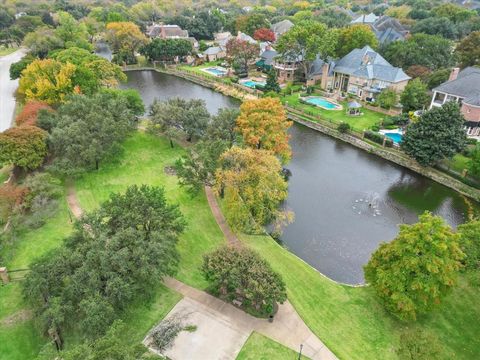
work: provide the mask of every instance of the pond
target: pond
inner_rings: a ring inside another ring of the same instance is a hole
[[[300,125],[294,125],[290,130],[293,155],[292,160],[287,166],[292,172],[289,182],[289,196],[284,206],[294,211],[296,220],[284,230],[281,240],[287,248],[322,273],[334,280],[354,285],[364,281],[362,268],[372,253],[382,241],[390,241],[397,235],[399,224],[416,222],[420,213],[429,210],[444,217],[453,227],[465,221],[469,205],[478,210],[478,206],[454,191],[404,168],[342,142]],[[180,78],[149,71],[127,72],[129,82],[124,86],[138,89],[147,105],[156,97],[163,99],[175,96],[205,99],[209,111],[215,113],[219,108],[237,106],[240,102]]]
[[[130,71],[126,73],[128,80],[122,87],[129,88],[134,88],[138,90],[144,101],[147,111],[156,98],[162,100],[174,97],[180,97],[188,99],[201,99],[205,100],[208,111],[213,114],[220,108],[231,107],[238,107],[241,102],[233,98],[225,96],[208,88],[195,84],[178,77],[161,73],[154,71]]]

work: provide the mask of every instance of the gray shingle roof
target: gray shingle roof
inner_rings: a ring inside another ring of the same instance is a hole
[[[209,47],[202,53],[205,55],[216,55],[223,51],[223,48],[219,47]]]
[[[480,106],[480,68],[472,67],[467,67],[459,73],[455,80],[447,81],[432,90],[436,91],[449,94],[464,98],[463,102],[467,104],[476,106]]]
[[[376,79],[394,83],[410,79],[410,77],[400,68],[395,67],[390,64],[380,55],[368,46],[361,49],[355,49],[338,61],[335,67],[334,71],[340,73],[351,75],[368,79]]]
[[[382,16],[374,22],[371,26],[372,30],[375,32],[376,36],[380,43],[388,43],[394,41],[400,40],[404,40],[406,35],[408,34],[408,30],[396,19],[388,16]]]
[[[295,25],[289,20],[287,19],[282,21],[281,21],[272,25],[271,28],[271,29],[275,34],[280,35],[281,35],[286,32],[292,27]]]
[[[272,65],[273,60],[276,55],[277,57],[277,51],[273,50],[265,50],[260,56],[261,58],[264,62],[264,64],[269,66]]]
[[[357,18],[351,21],[351,24],[373,24],[379,17],[373,13],[371,13],[367,15],[361,15]]]

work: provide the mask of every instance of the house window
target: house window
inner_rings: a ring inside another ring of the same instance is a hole
[[[290,73],[287,73],[287,78],[290,78]]]
[[[445,94],[443,93],[436,93],[435,95],[434,102],[439,104],[443,104],[445,100]]]

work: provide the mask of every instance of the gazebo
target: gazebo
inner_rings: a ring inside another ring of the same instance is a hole
[[[360,115],[360,109],[362,106],[361,104],[354,100],[348,103],[348,114],[351,115]]]

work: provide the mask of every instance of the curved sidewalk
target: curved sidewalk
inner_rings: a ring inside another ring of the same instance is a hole
[[[296,351],[303,345],[302,353],[313,360],[333,360],[338,359],[306,325],[294,308],[287,300],[284,304],[280,305],[277,313],[272,323],[265,319],[256,318],[233,306],[205,292],[192,287],[172,278],[165,278],[166,286],[180,293],[185,297],[201,305],[208,312],[222,318],[234,328],[241,329],[249,334],[254,330]],[[229,227],[221,211],[211,187],[205,187],[206,196],[214,217],[229,243],[237,246],[241,245],[240,241]],[[71,211],[76,218],[80,218],[82,213],[73,182],[68,182],[67,189],[67,202]]]

